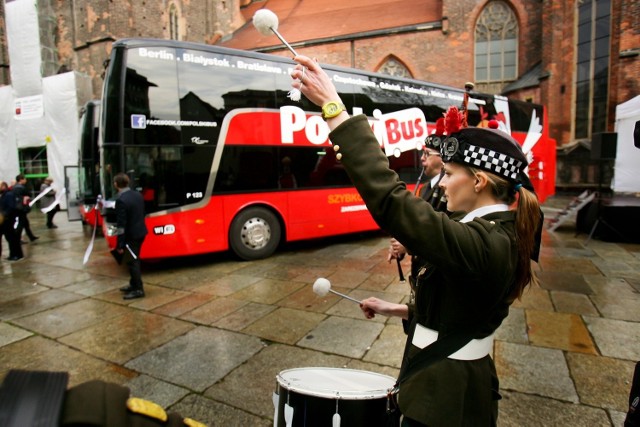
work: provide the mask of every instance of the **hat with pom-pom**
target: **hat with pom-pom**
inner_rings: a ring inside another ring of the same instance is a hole
[[[473,127],[460,128],[462,121],[462,115],[456,107],[450,107],[445,116],[445,128],[447,135],[442,144],[441,151],[443,162],[456,162],[493,173],[515,183],[521,183],[526,188],[533,192],[533,186],[524,171],[528,163],[519,143],[505,132],[497,130],[498,124],[495,120],[489,122],[489,129]]]

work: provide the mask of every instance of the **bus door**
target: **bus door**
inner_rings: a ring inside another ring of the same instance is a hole
[[[69,221],[78,221],[82,219],[82,216],[80,210],[80,206],[82,201],[80,195],[79,170],[79,166],[64,166],[65,181],[64,185],[66,190],[65,195],[67,203],[67,216]]]

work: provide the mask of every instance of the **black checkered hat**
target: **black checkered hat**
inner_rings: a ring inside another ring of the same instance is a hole
[[[523,183],[524,170],[527,166],[528,162],[518,142],[505,132],[499,130],[471,127],[462,129],[446,137],[443,142],[441,149],[442,158],[444,162],[452,162],[461,163],[476,168],[488,171],[515,183]]]

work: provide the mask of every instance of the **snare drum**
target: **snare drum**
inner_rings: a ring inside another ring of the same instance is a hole
[[[396,380],[389,376],[367,371],[349,369],[312,367],[284,370],[277,375],[276,391],[274,395],[274,427],[303,427],[320,426],[324,427],[339,426],[355,427],[360,426],[398,426],[399,412],[387,414],[387,402],[389,390],[393,388]]]

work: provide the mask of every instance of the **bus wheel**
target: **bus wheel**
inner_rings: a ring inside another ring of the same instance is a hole
[[[244,260],[254,260],[268,257],[276,250],[281,238],[281,229],[279,221],[271,211],[263,208],[254,207],[246,210],[237,215],[230,226],[229,244],[234,253]]]

